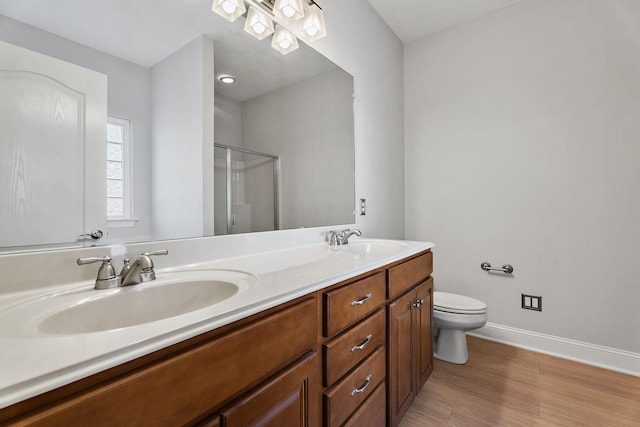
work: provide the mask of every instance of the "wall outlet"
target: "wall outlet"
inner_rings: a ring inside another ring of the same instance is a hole
[[[525,309],[537,311],[542,311],[542,296],[537,296],[531,295],[521,294],[521,308]]]
[[[362,216],[366,215],[366,199],[362,198],[360,200],[360,215]]]

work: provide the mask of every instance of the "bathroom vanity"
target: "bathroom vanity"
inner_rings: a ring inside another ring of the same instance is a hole
[[[429,243],[357,239],[353,245],[334,248],[319,244],[185,267],[184,274],[225,268],[251,272],[258,279],[237,295],[217,305],[165,320],[165,327],[175,328],[144,339],[115,331],[75,333],[88,346],[95,340],[111,341],[112,351],[73,360],[74,349],[55,347],[56,337],[41,335],[49,347],[48,354],[26,356],[14,362],[24,374],[11,380],[16,384],[1,384],[10,396],[32,395],[0,408],[0,424],[15,425],[187,425],[218,426],[255,425],[269,420],[268,425],[333,426],[343,425],[396,426],[433,369],[431,326],[433,285],[431,247]],[[58,359],[47,371],[29,378],[27,364],[40,360]],[[27,352],[29,341],[38,341],[38,337],[2,338],[2,346],[13,343]],[[166,275],[181,275],[180,267],[158,273],[158,281]],[[177,318],[187,318],[190,323],[179,326]],[[129,354],[129,360],[121,361],[123,354]],[[134,325],[120,329],[138,329]]]

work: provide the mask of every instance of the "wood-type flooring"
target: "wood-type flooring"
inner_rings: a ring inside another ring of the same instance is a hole
[[[444,426],[468,427],[573,426],[604,427],[631,426],[640,427],[640,378],[478,338],[468,337],[470,359],[466,365],[457,365],[436,360],[434,371],[402,421],[401,427]]]

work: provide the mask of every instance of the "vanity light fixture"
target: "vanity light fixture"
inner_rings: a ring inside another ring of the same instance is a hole
[[[309,43],[327,35],[322,10],[314,0],[213,0],[212,10],[229,20],[233,21],[246,13],[246,20],[244,29],[259,40],[273,34],[271,45],[282,54],[286,54],[298,48],[299,44],[296,37],[288,28],[289,28]]]
[[[235,77],[228,75],[222,75],[217,79],[221,82],[226,84],[230,84],[235,83],[236,80]]]
[[[299,47],[298,41],[295,36],[286,29],[280,25],[276,24],[271,46],[280,52],[285,55]]]
[[[213,0],[212,10],[232,22],[234,21],[239,17],[243,15],[246,11],[244,0]]]
[[[261,40],[274,32],[274,26],[272,20],[255,6],[249,6],[244,29],[247,32],[255,37],[259,40]]]

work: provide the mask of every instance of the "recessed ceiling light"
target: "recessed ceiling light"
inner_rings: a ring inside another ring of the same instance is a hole
[[[231,84],[235,82],[236,81],[235,77],[227,75],[224,75],[219,77],[219,81],[226,84]]]

